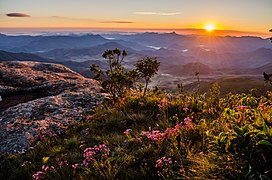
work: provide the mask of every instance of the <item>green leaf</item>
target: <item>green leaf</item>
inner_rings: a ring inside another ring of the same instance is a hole
[[[262,140],[258,142],[258,145],[267,145],[272,146],[272,145],[269,141],[265,140]]]
[[[243,131],[239,128],[237,127],[233,127],[234,131],[239,135],[242,136],[243,135]]]
[[[269,129],[267,125],[265,123],[263,126],[263,130],[268,136],[269,132]]]
[[[249,125],[250,124],[246,124],[246,125],[242,127],[243,134],[244,133],[246,133],[248,131]]]

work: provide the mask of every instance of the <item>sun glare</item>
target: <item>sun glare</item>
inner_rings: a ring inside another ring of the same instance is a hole
[[[204,29],[208,31],[212,31],[216,29],[216,26],[213,24],[208,24],[204,26]]]

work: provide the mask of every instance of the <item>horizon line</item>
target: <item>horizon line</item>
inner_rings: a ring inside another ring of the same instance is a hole
[[[131,32],[174,32],[178,34],[181,34],[177,32],[180,31],[189,35],[194,35],[195,32],[196,34],[197,35],[203,35],[224,36],[231,36],[235,34],[240,34],[237,36],[257,36],[264,37],[268,38],[272,36],[272,34],[268,29],[267,33],[263,32],[245,31],[237,30],[233,30],[217,29],[212,31],[214,32],[207,32],[205,29],[201,28],[125,28],[95,27],[0,27],[0,32],[3,28],[3,30],[32,30],[52,30],[50,31],[59,30],[64,30],[69,31],[76,30],[80,31],[81,30],[92,30],[103,31],[107,31],[112,32],[110,31]],[[187,31],[192,31],[190,32]]]

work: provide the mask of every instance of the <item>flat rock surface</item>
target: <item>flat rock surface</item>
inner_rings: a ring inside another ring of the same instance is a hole
[[[75,123],[85,118],[86,114],[90,113],[92,109],[103,101],[103,96],[100,92],[100,86],[98,82],[94,80],[86,78],[61,65],[46,63],[28,62],[21,62],[14,61],[10,62],[0,62],[0,119],[0,153],[17,153],[23,152],[34,146],[41,136],[49,132],[56,135],[68,127],[71,123]]]

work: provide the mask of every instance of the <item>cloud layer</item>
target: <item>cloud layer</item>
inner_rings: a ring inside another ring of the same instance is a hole
[[[67,19],[67,17],[59,16],[51,16],[51,18],[63,19]]]
[[[9,13],[7,14],[6,15],[6,16],[11,17],[30,17],[30,15],[22,13]]]
[[[124,24],[128,24],[133,23],[135,22],[129,21],[101,21],[101,23],[111,23]]]
[[[151,15],[166,16],[172,16],[182,14],[179,12],[135,12],[132,14],[145,15]]]

